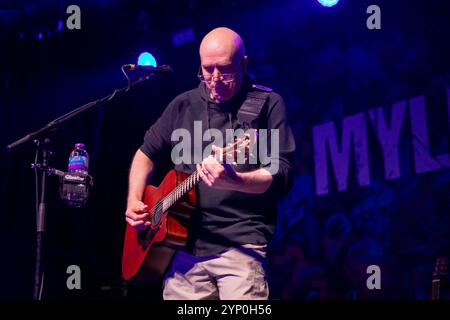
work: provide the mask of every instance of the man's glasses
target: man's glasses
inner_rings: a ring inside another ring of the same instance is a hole
[[[233,73],[227,74],[228,73],[220,74],[216,77],[212,75],[203,75],[200,70],[197,76],[200,80],[201,81],[209,84],[210,83],[214,81],[216,82],[229,83],[234,81],[237,73]]]

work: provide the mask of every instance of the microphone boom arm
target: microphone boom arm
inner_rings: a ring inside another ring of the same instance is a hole
[[[94,101],[92,101],[73,110],[66,114],[65,114],[50,122],[46,125],[38,130],[30,133],[12,143],[7,146],[7,150],[11,151],[18,146],[29,141],[41,136],[45,133],[55,130],[65,123],[94,108],[104,104],[110,101],[115,97],[127,91],[132,87],[136,85],[144,82],[148,79],[155,74],[150,74],[139,78],[125,87],[119,89],[115,89],[112,93],[104,97]]]

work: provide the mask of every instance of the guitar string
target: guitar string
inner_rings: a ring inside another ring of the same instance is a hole
[[[180,198],[197,183],[201,180],[199,179],[200,175],[197,171],[192,174],[173,190],[172,192],[162,199],[153,207],[152,212],[157,215],[158,221],[163,213],[169,208]],[[166,200],[169,204],[165,210],[161,210],[161,206],[164,209],[164,203]]]
[[[182,190],[186,190],[187,187],[190,190],[193,186],[192,182],[193,182],[199,177],[195,177],[197,172],[195,172],[195,173],[191,175],[179,185],[168,195],[165,198],[161,199],[155,207],[153,212],[156,212],[158,221],[163,212],[164,212],[180,198],[186,192],[181,192]],[[164,208],[164,204],[165,202],[167,207],[166,210],[161,210],[160,210],[162,206]],[[168,201],[168,206],[167,204]]]
[[[157,203],[152,209],[153,214],[152,217],[156,214],[157,221],[158,219],[159,221],[163,213],[171,207],[171,206],[200,181],[200,175],[198,171],[196,171],[193,173],[166,196]],[[223,151],[217,155],[221,158],[228,153],[226,150],[231,148],[235,149],[235,148],[239,149],[239,145],[243,142],[238,140],[237,142],[225,148],[225,151],[221,150]],[[160,209],[164,209],[164,203],[166,203],[166,207],[164,211]],[[223,160],[222,158],[217,160]]]
[[[179,185],[170,193],[165,197],[159,201],[155,207],[153,208],[152,212],[156,212],[158,221],[163,212],[165,212],[171,206],[189,190],[200,180],[200,176],[198,171],[196,171],[192,174]],[[168,204],[165,210],[161,210],[161,206],[164,209],[164,203]],[[193,182],[192,186],[190,184]],[[234,147],[230,146],[229,148]]]

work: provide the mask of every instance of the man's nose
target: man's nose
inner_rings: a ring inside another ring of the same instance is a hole
[[[212,80],[215,81],[219,81],[221,76],[221,74],[219,70],[216,68],[218,67],[216,67],[213,72],[212,75]]]

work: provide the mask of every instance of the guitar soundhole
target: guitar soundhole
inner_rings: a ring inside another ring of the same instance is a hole
[[[147,247],[150,243],[155,235],[157,231],[150,228],[146,228],[148,229],[138,231],[138,240],[143,249],[146,249]]]
[[[163,210],[162,205],[158,204],[155,209],[151,217],[152,228],[160,227],[158,226],[160,225],[163,212]]]

